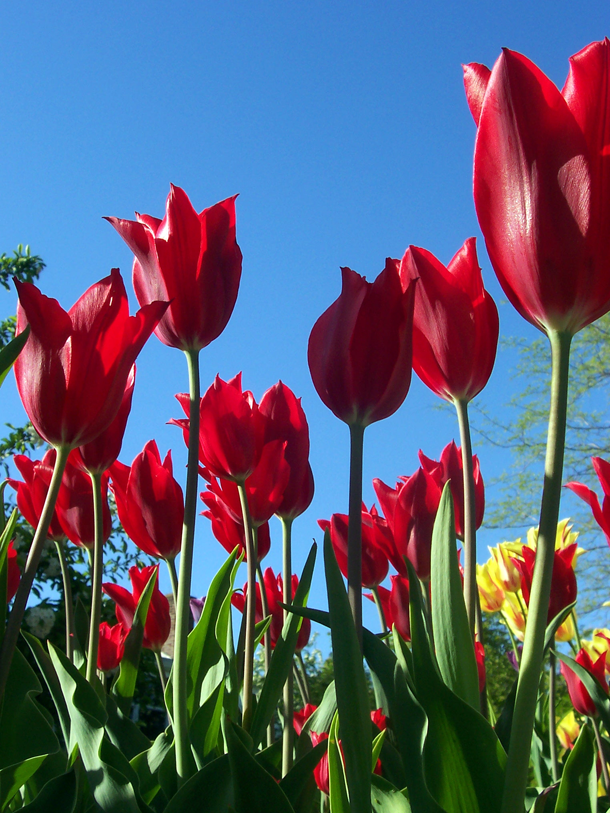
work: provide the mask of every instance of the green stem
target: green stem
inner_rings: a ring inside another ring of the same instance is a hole
[[[603,784],[606,796],[610,790],[610,776],[608,770],[608,766],[605,754],[603,742],[600,731],[598,721],[594,718],[590,718],[593,726],[601,764]]]
[[[289,671],[283,690],[284,725],[283,732],[282,759],[282,776],[286,775],[292,767],[293,759],[293,672]],[[292,519],[281,518],[283,550],[283,602],[286,606],[292,603],[292,566],[291,545]],[[283,610],[283,619],[285,624],[289,614],[288,610]]]
[[[576,638],[578,646],[578,652],[582,648],[582,644],[577,621],[575,610],[572,610],[571,615],[574,626]]]
[[[298,688],[300,693],[303,705],[304,706],[309,702],[309,698],[306,687],[303,681],[303,679],[295,661],[293,664],[293,674],[296,679]]]
[[[302,678],[305,691],[306,698],[307,698],[306,702],[309,703],[311,702],[311,694],[307,671],[305,663],[301,652],[299,652],[297,656],[300,665]]]
[[[549,658],[549,691],[548,702],[549,724],[549,744],[551,763],[552,778],[554,783],[558,782],[559,778],[559,768],[557,748],[556,723],[556,657],[553,651],[555,644],[555,640],[553,636]]]
[[[180,558],[180,569],[176,607],[173,677],[173,722],[175,742],[176,766],[179,788],[188,779],[194,770],[194,764],[191,749],[188,728],[187,693],[187,639],[190,623],[190,596],[195,526],[197,506],[198,468],[200,405],[199,350],[185,350],[189,379],[189,437],[184,519],[183,523]]]
[[[74,614],[71,581],[69,567],[65,553],[64,544],[64,540],[54,540],[58,555],[62,576],[65,612],[65,625],[66,655],[71,662],[73,654]]]
[[[88,682],[93,683],[96,676],[99,638],[99,629],[101,617],[103,565],[103,519],[102,496],[102,475],[98,473],[90,473],[93,495],[94,525],[94,544],[92,577],[92,593],[88,647],[87,668],[86,675]]]
[[[262,612],[265,618],[270,615],[263,574],[260,562],[257,561],[257,571],[260,588]],[[272,653],[270,628],[270,624],[264,635],[263,641],[265,676],[266,677],[270,668]],[[275,739],[274,723],[273,719],[267,730],[267,745],[270,746],[274,743]],[[255,547],[258,547],[257,529],[255,527],[253,531],[255,539]]]
[[[505,626],[510,637],[513,650],[517,666],[520,666],[520,658],[517,641],[513,632],[507,620],[503,617],[503,622]]]
[[[377,587],[376,586],[372,588],[372,593],[377,609],[379,617],[382,632],[385,633],[388,631],[388,626],[386,620],[385,615]]]
[[[3,696],[14,652],[20,632],[27,603],[47,536],[49,526],[52,519],[58,493],[70,448],[66,446],[59,446],[56,450],[56,459],[53,473],[41,515],[32,543],[8,620],[0,651],[0,703]]]
[[[172,589],[172,593],[174,598],[174,607],[177,607],[178,597],[178,578],[175,561],[174,557],[165,560],[167,565],[168,570]]]
[[[163,696],[165,696],[166,687],[166,683],[165,670],[162,658],[161,652],[155,650],[154,654],[157,666],[162,689]]]
[[[238,484],[243,520],[247,562],[247,582],[245,638],[242,724],[245,730],[249,729],[253,712],[253,679],[256,601],[256,567],[257,557],[250,513],[244,484]]]
[[[358,424],[350,425],[350,467],[349,500],[348,545],[348,595],[358,639],[362,649],[362,487],[363,465],[363,447],[364,427]]]
[[[467,401],[455,399],[454,403],[457,413],[460,435],[463,475],[464,507],[463,519],[464,579],[464,596],[471,634],[474,642],[474,635],[476,622],[478,593],[476,578],[476,519],[475,490],[471,440],[467,407]]]
[[[544,641],[549,603],[561,490],[568,395],[570,335],[549,330],[552,358],[551,396],[545,469],[536,558],[518,682],[505,778],[502,813],[522,813],[527,784],[531,741],[535,715],[540,675],[542,670]]]

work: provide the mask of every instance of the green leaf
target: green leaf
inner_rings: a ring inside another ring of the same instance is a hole
[[[247,750],[236,730],[236,725],[228,721],[224,732],[227,745],[233,785],[235,813],[294,813],[293,809],[283,791],[275,780],[254,758]]]
[[[408,800],[404,794],[381,776],[372,775],[372,805],[373,813],[412,813],[412,809]]]
[[[331,725],[328,740],[329,797],[330,807],[330,813],[350,813],[351,809],[348,797],[347,785],[342,755],[338,737],[338,713],[336,713]]]
[[[8,521],[5,525],[0,536],[0,642],[4,634],[7,604],[8,584],[8,546],[14,534],[18,516],[18,510],[14,508]],[[2,518],[4,518],[4,502],[2,501]],[[3,501],[3,493],[4,489],[2,489],[2,499]],[[1,485],[5,486],[6,482]]]
[[[140,793],[146,803],[150,803],[160,789],[160,785],[157,773],[172,748],[173,734],[170,727],[158,736],[150,748],[131,759],[130,763],[138,777]]]
[[[371,803],[371,725],[368,692],[360,648],[346,591],[327,530],[324,536],[324,559],[329,607],[337,700],[351,809],[352,813],[370,813]]]
[[[382,730],[374,739],[372,745],[372,751],[371,770],[374,771],[381,752],[386,735],[386,730]]]
[[[573,659],[557,651],[555,653],[558,658],[571,669],[582,682],[588,692],[605,724],[607,730],[610,731],[610,699],[601,686],[597,679]]]
[[[272,656],[270,666],[260,693],[250,729],[251,736],[256,744],[260,743],[275,712],[283,690],[284,685],[292,668],[295,649],[302,620],[297,614],[291,613],[284,624],[281,636],[277,642]],[[300,607],[305,605],[309,591],[315,563],[317,547],[314,543],[311,549],[304,567],[292,606]]]
[[[151,575],[145,587],[140,596],[135,612],[131,628],[125,642],[124,654],[121,661],[119,675],[112,687],[112,693],[116,699],[118,707],[125,716],[129,715],[134,694],[145,625],[149,606],[158,576],[158,570],[154,570]]]
[[[209,763],[190,778],[173,797],[165,809],[163,813],[185,813],[191,811],[198,813],[225,813],[232,808],[232,795],[231,770],[228,756],[224,755]]]
[[[563,771],[555,807],[555,813],[597,813],[597,787],[596,754],[594,743],[594,736],[589,726],[583,725],[578,738],[572,750],[569,755]]]
[[[25,329],[0,350],[0,387],[14,363],[26,342],[30,332],[30,327],[28,324]]]
[[[77,782],[74,769],[48,781],[33,801],[20,809],[20,813],[48,813],[52,811],[56,813],[74,813],[77,800]]]
[[[410,594],[411,604],[411,625],[413,664],[417,698],[428,718],[428,729],[424,750],[425,773],[430,787],[440,805],[449,813],[500,813],[506,756],[495,733],[487,721],[471,706],[453,693],[440,677],[427,634],[419,590],[411,590]],[[409,580],[415,585],[416,574],[408,560]]]
[[[547,626],[545,633],[544,650],[545,656],[547,651],[553,642],[555,634],[561,625],[568,617],[575,608],[576,602],[571,603],[573,604],[568,605],[559,612],[554,619],[551,620]]]
[[[88,644],[89,628],[89,615],[85,606],[80,597],[76,601],[74,616],[73,660],[76,667],[80,670],[86,666],[86,656]]]
[[[313,731],[317,733],[328,732],[337,709],[336,688],[334,679],[327,687],[323,696],[322,700],[314,713],[308,718],[303,727],[303,731]]]
[[[309,791],[315,788],[315,783],[312,775],[314,770],[327,750],[328,740],[322,740],[295,763],[289,772],[280,780],[280,785],[294,809],[298,809],[304,796],[308,795]]]
[[[46,758],[46,753],[0,769],[0,810],[4,811],[8,804],[19,790],[36,772]]]
[[[86,770],[90,789],[98,805],[104,813],[141,813],[133,786],[125,774],[114,765],[115,757],[121,758],[133,772],[123,755],[104,736],[104,726],[106,722],[106,713],[95,690],[68,659],[55,647],[49,642],[50,655],[63,691],[71,721],[70,753],[76,743]]]
[[[55,669],[48,654],[44,649],[39,639],[22,629],[22,634],[28,644],[39,669],[43,676],[55,705],[66,747],[70,740],[70,720],[67,707]]]
[[[480,699],[478,687],[478,674],[473,642],[465,606],[457,556],[453,502],[449,481],[444,486],[434,525],[432,538],[431,565],[432,623],[436,656],[443,681],[455,694],[476,709],[480,709]],[[415,591],[418,582],[411,582]]]
[[[111,742],[130,760],[137,755],[150,749],[151,742],[137,725],[120,710],[113,695],[106,696],[106,712],[108,717],[105,728]]]

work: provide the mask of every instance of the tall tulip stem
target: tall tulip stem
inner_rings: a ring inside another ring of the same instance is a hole
[[[193,769],[193,763],[188,728],[187,695],[187,638],[189,630],[190,612],[190,596],[195,526],[197,505],[198,467],[200,410],[199,350],[185,350],[189,379],[189,436],[184,518],[181,545],[178,589],[176,609],[173,678],[173,719],[178,783],[180,787],[188,779]]]
[[[293,761],[293,674],[290,669],[283,690],[283,699],[284,719],[282,757],[282,776],[286,775],[292,767]],[[288,605],[292,603],[292,558],[291,553],[292,519],[281,518],[283,537],[283,605]],[[284,608],[283,615],[284,624],[288,618],[289,612]]]
[[[0,703],[3,696],[14,652],[17,642],[29,596],[47,536],[49,526],[52,519],[56,501],[68,456],[71,449],[66,446],[59,446],[56,450],[56,458],[53,473],[38,525],[33,539],[18,589],[14,601],[0,649]]]
[[[519,675],[505,778],[502,813],[522,813],[527,782],[531,741],[543,658],[544,641],[549,603],[561,490],[568,396],[569,362],[571,335],[548,329],[548,333],[551,346],[552,362],[551,394],[544,481],[535,567],[533,574],[528,615]]]
[[[555,640],[554,636],[551,644],[549,658],[549,681],[548,696],[549,742],[549,748],[551,760],[551,768],[553,783],[559,782],[559,768],[557,748],[556,721],[556,657],[554,653]]]
[[[371,590],[373,597],[378,613],[382,633],[388,633],[388,628],[387,623],[384,611],[378,589],[377,587],[373,587]]]
[[[260,588],[261,602],[263,617],[267,617],[270,615],[267,594],[262,569],[260,564],[257,560],[257,572]],[[265,678],[270,668],[272,654],[271,637],[270,627],[268,627],[264,634],[263,642],[264,650],[264,656]],[[267,745],[270,746],[275,742],[274,721],[273,719],[267,728]],[[255,539],[255,549],[258,549],[257,529],[254,527],[253,531]]]
[[[102,490],[101,473],[90,473],[93,496],[94,528],[94,541],[93,566],[91,575],[92,585],[92,593],[86,676],[89,683],[93,683],[96,675],[97,667],[99,634],[99,629],[101,617],[103,565],[103,523],[102,500]]]
[[[475,490],[471,440],[467,407],[467,401],[456,399],[454,402],[458,419],[462,459],[464,502],[464,525],[463,529],[464,567],[464,596],[471,634],[474,639],[477,611],[476,550],[476,521]]]
[[[66,655],[71,662],[73,655],[74,613],[70,572],[64,546],[64,541],[55,539],[55,543],[58,555],[62,577],[64,597]]]
[[[245,640],[242,725],[248,731],[253,711],[253,673],[255,630],[256,592],[256,570],[257,554],[246,492],[244,484],[238,484],[243,520],[247,562],[247,586]]]
[[[177,607],[178,597],[178,576],[174,557],[166,559],[166,562],[174,599],[174,606]]]
[[[350,467],[349,500],[348,547],[348,597],[360,645],[362,648],[362,490],[363,468],[363,450],[364,426],[354,423],[350,428]]]

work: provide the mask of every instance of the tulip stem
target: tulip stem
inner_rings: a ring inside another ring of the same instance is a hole
[[[58,555],[62,576],[64,597],[65,617],[65,626],[66,656],[72,662],[73,654],[74,614],[70,571],[65,552],[64,544],[63,540],[56,539],[55,543]]]
[[[173,722],[175,742],[176,766],[179,788],[189,778],[195,768],[191,750],[188,727],[187,694],[187,640],[190,618],[190,597],[195,525],[197,506],[200,400],[199,350],[191,349],[185,351],[188,369],[189,383],[189,436],[184,518],[182,532],[175,626],[173,694]]]
[[[283,690],[284,726],[283,731],[282,762],[282,776],[286,776],[293,765],[293,672],[289,670]],[[283,605],[290,605],[292,601],[292,560],[291,551],[292,519],[281,517],[283,549]],[[285,625],[290,613],[284,608],[283,613],[283,620]]]
[[[303,706],[310,702],[308,693],[301,674],[297,665],[297,661],[293,661],[293,674],[296,679],[298,688],[302,699]]]
[[[528,776],[530,750],[543,657],[545,632],[549,605],[557,525],[560,505],[567,411],[571,334],[548,329],[548,334],[551,346],[552,361],[551,393],[545,469],[536,557],[517,689],[505,777],[502,813],[522,813]]]
[[[307,702],[311,702],[311,695],[309,681],[306,666],[303,658],[302,651],[297,654],[297,658],[300,665],[303,683],[304,685],[307,698]]]
[[[474,477],[471,440],[467,406],[467,401],[455,398],[454,403],[457,413],[460,435],[463,476],[464,508],[463,537],[464,561],[464,595],[470,630],[474,641],[476,619],[477,593],[476,570],[476,514]]]
[[[178,596],[178,578],[175,561],[175,557],[166,559],[166,561],[169,575],[172,589],[172,593],[174,598],[174,607],[177,608]]]
[[[386,633],[388,630],[387,622],[379,594],[378,588],[376,586],[372,588],[372,593],[379,617],[382,633]]]
[[[557,747],[556,724],[556,657],[554,653],[555,640],[554,636],[551,644],[549,658],[549,680],[548,703],[549,725],[549,744],[551,763],[552,778],[554,783],[558,782],[559,778],[559,769]]]
[[[610,790],[610,778],[606,756],[598,722],[595,718],[590,718],[594,731],[600,759],[601,765],[603,786],[606,794],[607,795]]]
[[[350,428],[350,467],[349,500],[348,545],[348,595],[358,639],[362,650],[362,489],[363,467],[363,440],[365,427],[359,424],[352,424]]]
[[[257,555],[246,491],[244,484],[238,484],[238,487],[243,518],[247,565],[246,625],[245,636],[242,727],[247,731],[250,725],[253,711],[253,679],[256,601],[256,567]]]
[[[260,562],[257,561],[257,571],[260,588],[261,602],[263,617],[265,618],[270,615],[264,578]],[[264,657],[265,677],[268,674],[271,662],[272,652],[271,641],[270,624],[264,634],[263,646],[264,648]],[[272,720],[267,730],[267,745],[270,746],[275,742],[274,721]],[[256,549],[257,547],[257,529],[253,527],[253,531],[255,538]]]
[[[165,697],[166,685],[165,668],[163,662],[162,656],[160,651],[155,650],[154,654],[158,670],[160,681],[162,689],[162,693]]]
[[[103,545],[104,541],[102,499],[102,490],[101,473],[90,473],[93,496],[94,530],[94,541],[93,564],[91,577],[92,581],[92,593],[86,676],[88,683],[93,683],[96,677],[97,669],[99,634],[99,629],[101,618],[103,565]]]
[[[47,536],[49,526],[52,519],[56,501],[68,456],[71,449],[67,446],[59,446],[56,450],[56,458],[52,477],[36,531],[32,543],[8,620],[6,629],[0,649],[0,703],[3,696],[14,652],[16,646],[29,596]]]

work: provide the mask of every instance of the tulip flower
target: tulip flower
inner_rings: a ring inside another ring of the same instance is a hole
[[[12,600],[16,593],[21,579],[21,573],[17,559],[17,553],[12,540],[8,543],[7,556],[7,588],[6,599],[8,604]]]
[[[572,750],[580,732],[580,727],[575,717],[573,710],[570,710],[560,721],[557,725],[556,733],[561,745],[567,750]]]
[[[483,645],[478,640],[474,643],[477,668],[479,692],[481,692],[485,689],[486,679],[485,654]]]
[[[97,659],[97,668],[101,671],[108,672],[117,668],[124,655],[124,645],[128,630],[120,622],[111,627],[107,622],[103,622],[99,628],[99,639]]]
[[[103,591],[115,602],[117,620],[127,629],[131,629],[139,599],[153,573],[158,571],[158,564],[140,569],[134,566],[128,571],[132,585],[132,593],[122,586],[109,583],[103,583]],[[143,646],[159,653],[170,635],[171,623],[168,599],[159,590],[157,577],[149,607],[144,630]]]
[[[505,592],[518,592],[521,588],[521,572],[510,554],[509,543],[501,543],[493,548],[488,548],[495,564],[494,574],[496,582]]]
[[[500,611],[504,603],[505,593],[503,589],[498,583],[498,567],[496,561],[492,559],[487,561],[484,565],[477,565],[477,582],[479,591],[480,603],[482,611],[490,613]]]
[[[199,495],[207,509],[201,513],[211,520],[212,533],[229,554],[238,546],[247,561],[247,553],[243,520],[241,516],[237,517],[224,501],[223,496],[223,491],[218,484],[215,492],[209,489]],[[271,544],[269,526],[269,522],[265,522],[257,528],[257,559],[259,563],[268,554]]]
[[[342,291],[340,296],[322,315],[315,324],[309,337],[308,360],[313,383],[322,401],[339,418],[348,424],[363,427],[392,415],[402,404],[409,389],[411,375],[413,315],[415,284],[411,284],[403,292],[396,260],[387,260],[385,269],[372,284],[349,268],[342,268]]]
[[[8,484],[17,491],[17,507],[24,518],[35,530],[38,525],[51,480],[56,457],[56,450],[48,449],[41,461],[34,461],[24,455],[15,455],[13,461],[23,478],[23,482],[8,477]],[[51,520],[47,535],[54,540],[63,540],[65,535],[55,512]]]
[[[92,479],[86,471],[79,450],[75,449],[70,454],[65,469],[57,500],[56,509],[57,517],[65,535],[75,544],[89,549],[93,549],[95,538],[95,528]],[[103,530],[103,542],[107,541],[112,530],[112,520],[107,500],[108,480],[108,473],[101,475]]]
[[[299,737],[305,723],[317,709],[317,705],[314,705],[307,703],[302,710],[294,712],[293,717],[293,724],[296,733]]]
[[[165,345],[185,350],[201,350],[222,333],[232,313],[238,293],[242,267],[242,255],[236,240],[235,195],[197,214],[185,192],[179,187],[171,185],[163,220],[147,215],[136,214],[136,222],[113,217],[107,218],[134,253],[133,282],[138,302],[143,305],[156,299],[169,300],[170,306],[154,332]]]
[[[576,601],[577,591],[577,584],[573,566],[574,558],[577,546],[574,544],[566,548],[555,552],[551,588],[551,593],[546,623],[550,623],[564,608]],[[529,607],[530,593],[536,556],[536,552],[527,546],[523,546],[521,553],[522,558],[513,560],[521,573],[521,588],[525,602]]]
[[[390,590],[381,586],[377,588],[379,599],[382,607],[386,625],[390,630],[394,625],[398,633],[405,641],[410,641],[409,588],[408,578],[398,575],[390,576],[391,586]],[[372,602],[375,598],[370,594],[365,594]]]
[[[111,489],[115,497],[119,519],[127,535],[145,553],[169,560],[174,558],[180,551],[184,505],[182,489],[174,478],[170,450],[162,463],[156,442],[151,439],[129,467],[117,461],[110,469],[112,480]]]
[[[85,468],[89,473],[100,474],[108,470],[117,459],[121,450],[126,424],[130,413],[134,387],[136,369],[134,364],[129,373],[122,400],[118,411],[112,423],[94,440],[87,444],[80,447],[79,451]]]
[[[534,64],[521,54],[505,49],[491,72],[479,65],[465,66],[466,93],[478,128],[474,164],[474,194],[477,213],[492,264],[507,297],[525,319],[541,329],[563,331],[572,335],[608,311],[610,304],[610,278],[607,273],[610,256],[610,240],[606,226],[610,209],[610,169],[604,152],[610,136],[608,83],[610,74],[610,44],[607,40],[589,45],[571,59],[569,77],[561,92]]]
[[[392,545],[390,532],[385,520],[379,516],[373,506],[370,512],[362,505],[362,587],[369,588],[377,587],[386,577],[389,565],[387,551]],[[318,524],[323,531],[330,530],[331,541],[340,570],[347,578],[348,552],[348,516],[340,514],[333,514],[330,521],[326,520],[318,520]]]
[[[498,312],[493,299],[484,288],[477,258],[475,238],[469,238],[446,267],[426,249],[409,246],[400,266],[403,283],[411,279],[419,279],[416,289],[413,328],[413,369],[425,384],[440,397],[450,401],[470,401],[484,388],[491,374],[495,360],[499,328]]]
[[[590,717],[598,717],[598,711],[589,693],[580,679],[563,661],[560,666],[560,670],[566,681],[571,702],[577,712]],[[585,650],[581,649],[576,656],[575,660],[580,665],[596,679],[606,695],[610,692],[605,676],[606,662],[606,653],[602,653],[594,662]]]
[[[598,477],[604,494],[603,501],[601,507],[597,494],[591,489],[582,483],[574,482],[567,483],[565,487],[570,489],[589,505],[596,521],[606,538],[607,543],[610,547],[610,463],[599,457],[591,457],[593,466]]]
[[[167,302],[152,302],[140,309],[134,317],[129,317],[127,295],[118,269],[113,269],[110,276],[90,287],[68,312],[64,311],[56,300],[44,296],[33,284],[16,282],[19,298],[17,314],[17,335],[29,324],[32,332],[15,363],[15,375],[20,396],[29,418],[37,432],[51,445],[74,447],[90,443],[109,426],[119,410],[131,369],[138,354],[167,307]]]

